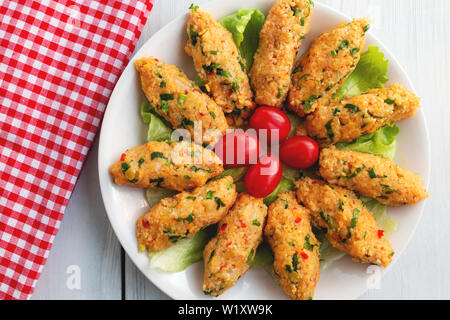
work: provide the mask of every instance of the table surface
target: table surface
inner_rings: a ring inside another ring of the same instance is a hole
[[[381,39],[399,60],[411,78],[422,100],[430,133],[432,157],[431,196],[427,201],[423,217],[409,245],[400,258],[381,281],[379,288],[368,290],[360,299],[450,299],[450,241],[446,233],[450,228],[450,193],[450,132],[448,128],[450,113],[444,93],[449,93],[448,77],[450,73],[449,59],[450,51],[448,16],[450,12],[450,0],[317,0],[352,17],[370,16],[374,22],[371,31]],[[110,225],[102,202],[98,178],[97,162],[98,140],[89,155],[65,213],[62,224],[32,299],[170,299],[144,277],[123,251]],[[186,11],[192,0],[157,0],[137,45],[137,49],[165,24]],[[197,5],[208,1],[195,0]]]

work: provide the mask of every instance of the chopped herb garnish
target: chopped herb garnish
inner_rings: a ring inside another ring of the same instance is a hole
[[[141,168],[142,164],[146,161],[142,158],[141,157],[138,161],[138,167]]]
[[[189,33],[191,40],[192,45],[195,46],[197,44],[198,40],[198,36],[199,36],[198,32],[193,29],[193,25],[190,25]]]
[[[209,112],[212,118],[215,119],[216,119],[216,114],[212,111]]]
[[[209,263],[215,254],[215,250],[213,250],[210,255],[209,260],[208,258],[208,263]]]
[[[233,184],[229,184],[227,187],[227,190],[230,190],[233,186]]]
[[[338,206],[339,210],[343,211],[344,209],[343,208],[344,202],[340,199],[339,201],[339,205]]]
[[[283,90],[279,89],[278,88],[278,92],[276,97],[278,98],[276,99],[280,99],[281,98],[283,94]]]
[[[395,99],[387,99],[384,101],[386,104],[390,104],[391,105],[395,103]]]
[[[369,24],[365,26],[363,30],[365,31],[363,32],[367,32],[370,28],[370,24]]]
[[[161,187],[161,184],[164,180],[164,178],[157,178],[155,179],[150,179],[150,183],[156,183],[156,187]]]
[[[332,50],[331,53],[332,56],[337,56],[337,51],[336,50]]]
[[[352,174],[348,176],[348,178],[352,178],[356,176],[358,174],[364,169],[365,169],[365,167],[363,164],[362,166],[356,169]]]
[[[227,78],[231,76],[230,75],[229,72],[220,68],[218,68],[217,67],[216,72],[217,75],[227,77]]]
[[[160,94],[160,98],[162,101],[166,101],[173,100],[174,98],[174,94]]]
[[[217,55],[218,51],[216,50],[210,50],[209,53],[213,55]]]
[[[295,16],[301,14],[302,10],[300,10],[297,8],[291,6],[291,10],[293,11],[294,15]]]
[[[182,105],[184,103],[187,96],[186,94],[180,94],[178,100],[178,105]]]
[[[257,219],[254,219],[252,222],[252,224],[259,227],[261,224]]]
[[[169,111],[170,108],[167,101],[166,100],[162,100],[161,103],[161,111],[167,113],[165,112]]]
[[[298,258],[297,254],[294,254],[292,258],[292,265],[293,271],[297,271],[298,265]]]
[[[351,51],[351,55],[353,56],[354,55],[360,51],[360,48],[353,48]]]
[[[301,27],[302,26],[306,25],[305,24],[305,19],[302,17],[300,20]]]
[[[336,108],[333,110],[333,116],[336,116],[340,111],[340,109]]]
[[[190,169],[191,170],[195,172],[201,171],[205,171],[209,173],[213,172],[212,171],[212,170],[208,168],[204,168],[195,166],[191,166]]]
[[[344,108],[349,109],[356,113],[357,112],[361,111],[360,110],[358,107],[352,104],[346,104],[344,107]]]
[[[368,171],[370,178],[375,179],[373,178],[377,178],[377,176],[373,168],[369,169]]]
[[[167,160],[168,160],[167,157],[164,156],[162,152],[154,152],[152,153],[151,154],[151,160],[154,160],[156,158],[161,158]]]
[[[231,85],[232,86],[232,90],[235,94],[240,88],[239,84],[235,81],[233,81]]]
[[[332,143],[334,139],[334,134],[332,128],[332,122],[333,120],[332,119],[328,121],[325,126],[327,133],[327,134],[329,137]]]
[[[213,194],[216,192],[214,191],[209,190],[208,192],[207,190],[206,199],[211,199],[213,198]]]
[[[214,198],[217,204],[216,210],[218,210],[221,208],[219,207],[224,207],[226,206],[224,202],[218,197],[216,197]]]
[[[128,163],[124,162],[122,162],[121,166],[121,170],[124,175],[125,173],[130,167],[130,165]]]
[[[286,271],[291,272],[292,272],[292,269],[290,265],[286,265],[285,267]]]
[[[186,179],[190,179],[192,178],[188,175],[184,175],[184,178]]]
[[[347,40],[343,40],[340,44],[338,48],[340,50],[341,50],[346,47],[348,47],[349,43],[349,41]]]
[[[194,196],[187,196],[186,199],[195,200],[196,200],[196,197]]]
[[[313,244],[312,246],[309,240],[309,236],[305,236],[305,240],[304,247],[306,249],[313,250]]]
[[[162,88],[166,87],[166,80],[165,82],[164,80],[160,82],[160,87]]]
[[[193,222],[195,218],[196,217],[192,214],[191,214],[184,220],[188,221],[189,224]]]
[[[194,12],[198,12],[197,11],[199,7],[196,5],[195,5],[192,3],[189,8],[191,10]]]
[[[351,220],[347,235],[345,240],[349,239],[351,236],[351,230],[356,226],[359,216],[360,210],[356,208],[353,211],[353,216]],[[343,241],[345,242],[344,239]]]
[[[304,101],[304,106],[305,104],[304,110],[306,111],[310,110],[314,101],[318,99],[318,98],[315,94],[311,95],[308,99]]]
[[[184,117],[181,123],[180,122],[180,127],[184,128],[189,125],[190,126],[194,126],[194,122],[189,119],[185,118]]]

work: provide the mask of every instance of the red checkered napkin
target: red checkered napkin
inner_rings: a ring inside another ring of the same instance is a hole
[[[99,126],[105,107],[115,83],[133,51],[154,0],[25,0],[0,0],[0,299],[24,299],[29,298],[47,258],[68,201],[82,166]]]

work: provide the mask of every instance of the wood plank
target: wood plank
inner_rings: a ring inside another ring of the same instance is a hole
[[[107,218],[101,197],[97,166],[98,141],[96,141],[84,166],[67,208],[58,234],[53,245],[49,258],[38,282],[32,299],[36,300],[45,299],[121,299],[121,282],[120,245]],[[78,269],[80,273],[80,289],[76,288],[76,282],[68,286],[67,281],[74,277]]]

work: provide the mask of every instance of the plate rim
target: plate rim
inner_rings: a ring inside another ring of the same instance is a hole
[[[118,226],[113,222],[112,209],[110,209],[110,203],[106,201],[107,186],[102,175],[103,164],[104,164],[102,151],[106,133],[103,129],[103,123],[108,121],[110,112],[108,112],[110,104],[112,104],[118,94],[120,84],[123,80],[128,70],[134,63],[135,57],[140,56],[145,49],[148,43],[185,17],[188,13],[182,13],[163,26],[148,39],[141,46],[130,58],[126,66],[122,72],[112,92],[105,111],[102,121],[102,125],[100,129],[97,166],[100,184],[102,199],[108,218],[114,232],[122,247],[135,266],[142,272],[146,279],[152,283],[160,290],[173,299],[186,299],[186,298],[172,291],[166,286],[161,285],[157,280],[149,278],[140,265],[133,254],[129,254],[130,247],[126,241],[119,234]],[[431,169],[431,144],[427,120],[422,106],[416,116],[420,116],[424,125],[426,150],[427,158],[426,156],[427,167],[425,171],[426,177],[421,176],[428,191],[429,190]],[[408,235],[403,247],[396,257],[388,267],[382,270],[382,278],[401,257],[404,252],[409,245],[412,238],[415,234],[423,216],[425,207],[428,199],[424,199],[417,205],[421,205],[420,213],[414,226]],[[375,35],[369,31],[369,34],[380,48],[380,51],[389,56],[390,61],[393,60],[406,80],[408,85],[413,92],[417,92],[408,74],[405,70],[403,66],[392,53],[388,47]],[[325,4],[315,1],[315,5],[329,11],[338,16],[348,20],[352,18],[341,12]],[[201,9],[208,10],[208,7],[212,7],[224,1],[218,0],[213,0],[199,6]],[[369,288],[365,288],[355,296],[355,300],[368,291]]]

